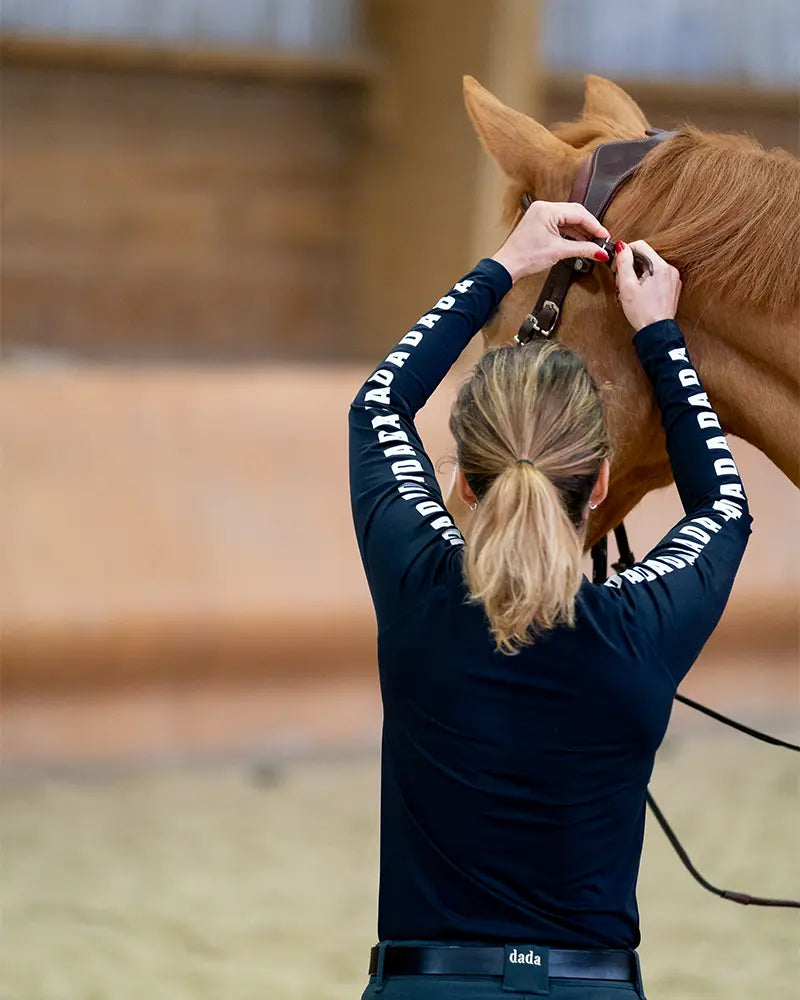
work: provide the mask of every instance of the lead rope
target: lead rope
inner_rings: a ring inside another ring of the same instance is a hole
[[[752,905],[770,907],[795,908],[800,909],[800,900],[784,899],[754,896],[736,891],[718,888],[708,881],[695,867],[673,829],[656,803],[650,792],[646,790],[646,802],[673,848],[686,868],[692,876],[704,889],[721,898],[744,905]]]
[[[800,752],[800,745],[792,743],[762,732],[730,718],[677,692],[674,699],[714,719],[719,722],[765,743],[790,750],[796,752]]]
[[[647,804],[668,840],[689,873],[704,889],[721,898],[744,905],[791,908],[800,909],[800,900],[762,897],[716,887],[705,878],[694,865],[672,827],[648,790],[645,794]],[[768,744],[800,753],[800,746],[762,732],[730,718],[681,694],[676,693],[675,700],[727,726]],[[612,566],[617,572],[634,566],[635,559],[629,544],[624,522],[614,529],[619,558]],[[605,535],[591,550],[593,566],[593,583],[604,584],[607,575],[608,559],[607,539]]]

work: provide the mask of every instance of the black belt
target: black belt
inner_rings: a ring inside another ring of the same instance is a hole
[[[383,976],[402,975],[504,976],[505,953],[504,946],[441,945],[437,946],[399,946],[386,945],[383,972]],[[573,950],[549,949],[549,977],[612,980],[636,983],[639,977],[635,953],[622,950]],[[374,976],[378,969],[379,946],[371,948],[369,974]]]

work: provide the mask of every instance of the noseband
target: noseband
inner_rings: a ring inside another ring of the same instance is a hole
[[[600,221],[623,184],[632,177],[647,154],[678,133],[657,129],[648,129],[647,139],[604,143],[600,145],[580,164],[571,192],[571,201],[581,203]],[[567,294],[573,281],[592,273],[595,262],[578,256],[558,262],[550,269],[537,301],[522,323],[514,339],[520,345],[527,343],[534,337],[550,338],[555,336]],[[693,864],[674,831],[648,790],[645,795],[648,806],[686,868],[701,886],[717,896],[745,905],[800,908],[800,900],[760,897],[716,887],[703,877]],[[763,742],[800,752],[799,746],[750,728],[680,694],[675,694],[676,700],[716,720]],[[630,568],[635,562],[624,525],[620,523],[614,530],[619,556],[613,567],[618,572]],[[591,548],[594,584],[601,584],[606,580],[608,566],[607,537],[603,538]],[[640,275],[646,270],[653,275],[652,262],[643,254],[634,252],[634,265]],[[615,243],[599,238],[593,241],[608,254],[610,267],[615,255]],[[526,192],[520,201],[523,211],[529,207],[533,199]]]

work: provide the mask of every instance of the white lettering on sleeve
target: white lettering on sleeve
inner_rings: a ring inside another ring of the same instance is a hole
[[[696,525],[694,524],[687,524],[680,529],[681,533],[692,537],[696,539],[704,545],[710,541],[711,536],[705,531]]]
[[[396,413],[389,414],[379,414],[373,417],[371,421],[371,425],[373,429],[384,426],[390,426],[398,430],[400,429],[400,416]]]
[[[728,484],[722,484],[720,487],[720,494],[724,496],[735,497],[744,500],[745,498],[744,492],[741,483],[732,483]]]
[[[394,376],[392,372],[384,369],[379,369],[372,374],[368,380],[370,382],[376,382],[384,386],[390,386]]]
[[[403,366],[405,362],[410,356],[409,352],[395,351],[388,355],[386,362],[394,365],[399,368]]]
[[[418,472],[423,472],[423,468],[421,464],[417,459],[412,460],[404,460],[392,463],[391,472],[396,476],[403,475],[407,475]]]
[[[685,548],[690,552],[696,554],[700,554],[702,551],[704,546],[687,538],[677,537],[673,537],[671,540],[674,544],[679,545]]]
[[[655,558],[645,560],[645,565],[646,565],[660,576],[667,575],[673,571],[671,567],[659,559]]]
[[[711,405],[707,395],[705,392],[699,392],[688,397],[688,402],[691,406],[698,407],[711,408]]]
[[[444,511],[441,505],[435,501],[431,500],[428,500],[416,505],[416,510],[423,516],[427,516],[434,513],[438,513]]]
[[[406,432],[401,430],[391,432],[380,430],[378,433],[378,442],[382,444],[394,441],[408,442],[408,436]]]
[[[721,499],[714,502],[713,509],[719,511],[722,515],[725,521],[732,520],[736,520],[742,517],[742,508],[737,504],[730,500]]]
[[[390,391],[388,387],[383,387],[381,388],[368,390],[365,394],[365,401],[378,403],[385,406],[388,406],[390,402]]]
[[[731,475],[738,476],[738,470],[734,461],[732,458],[721,458],[714,461],[714,469],[717,476],[722,476]]]

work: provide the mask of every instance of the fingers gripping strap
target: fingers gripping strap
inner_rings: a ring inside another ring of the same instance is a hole
[[[650,151],[677,133],[655,130],[647,139],[600,144],[580,165],[573,184],[570,201],[581,203],[600,221],[619,189],[633,174]],[[520,345],[526,343],[535,335],[552,336],[558,324],[562,308],[572,281],[577,275],[589,273],[592,268],[592,263],[579,258],[559,262],[551,268],[536,304],[523,321],[515,338]],[[521,198],[522,209],[527,209],[533,201],[527,191]]]

